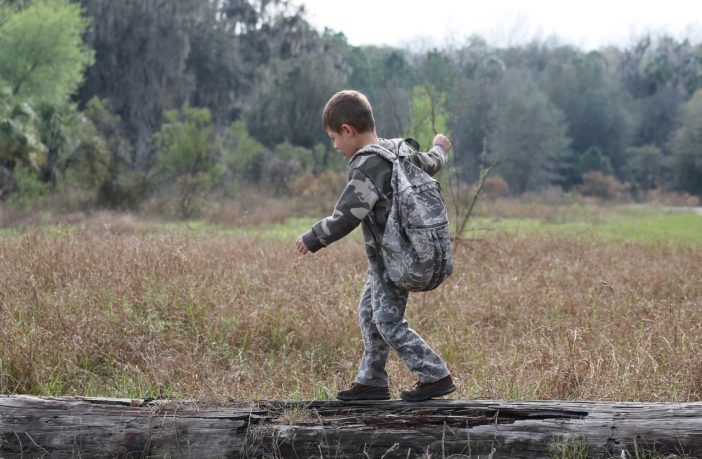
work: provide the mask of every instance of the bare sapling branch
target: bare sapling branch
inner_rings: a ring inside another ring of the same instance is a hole
[[[461,210],[461,203],[459,198],[460,194],[458,178],[456,176],[456,183],[454,192],[452,193],[454,198],[455,214],[459,223],[456,228],[453,240],[454,246],[457,247],[462,239],[462,236],[469,220],[473,212],[476,203],[487,178],[490,174],[492,170],[496,165],[498,161],[492,161],[487,167],[482,169],[480,175],[479,180],[474,193],[468,206],[465,210]]]

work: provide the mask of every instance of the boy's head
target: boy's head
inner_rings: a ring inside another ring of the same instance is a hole
[[[361,134],[375,132],[375,123],[371,106],[368,100],[362,93],[352,90],[344,90],[338,92],[332,96],[325,106],[322,115],[322,123],[325,130],[338,133],[342,132],[342,125],[346,124],[355,129],[357,133]]]
[[[351,90],[345,90],[337,93],[327,102],[322,115],[322,123],[333,143],[334,147],[342,153],[349,160],[359,148],[370,143],[377,143],[377,138],[375,132],[375,123],[371,106],[366,97],[359,92]]]

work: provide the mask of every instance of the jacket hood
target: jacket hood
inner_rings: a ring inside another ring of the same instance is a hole
[[[379,143],[367,145],[358,150],[350,160],[351,163],[358,155],[372,154],[376,154],[391,162],[395,160],[398,154],[399,144],[397,141],[401,141],[403,139],[379,139]]]

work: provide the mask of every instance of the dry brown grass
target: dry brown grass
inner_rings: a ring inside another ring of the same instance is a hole
[[[34,230],[0,239],[0,393],[71,394],[136,397],[169,395],[221,402],[231,399],[332,398],[337,388],[351,382],[362,350],[355,309],[365,277],[365,260],[359,242],[342,241],[316,255],[301,257],[294,251],[294,241],[196,234],[143,227],[138,221],[102,215],[80,227]],[[540,236],[495,235],[460,245],[454,276],[435,292],[410,295],[409,321],[446,360],[460,385],[455,398],[602,399],[607,400],[686,401],[702,399],[702,251],[699,247],[588,241]],[[393,391],[412,384],[413,378],[394,355],[388,364]]]

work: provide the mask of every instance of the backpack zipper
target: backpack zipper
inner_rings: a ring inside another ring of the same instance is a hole
[[[441,222],[436,224],[428,225],[414,225],[409,229],[431,229],[440,227],[446,225],[448,225],[448,222]]]

